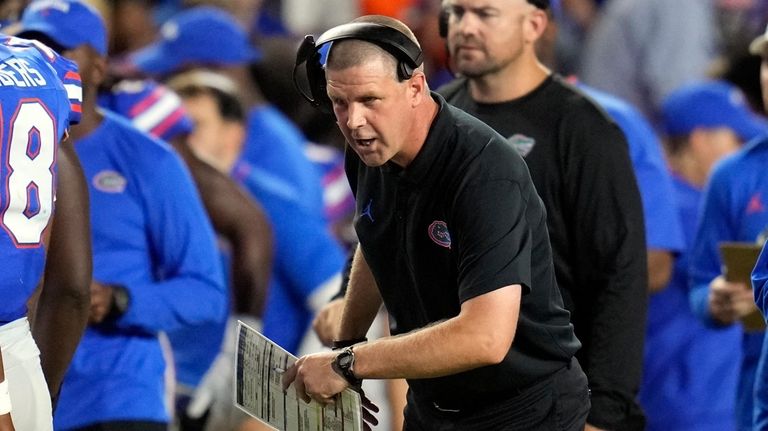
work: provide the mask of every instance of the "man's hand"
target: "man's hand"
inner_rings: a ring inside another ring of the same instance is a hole
[[[723,276],[719,276],[710,283],[709,302],[709,309],[713,319],[723,324],[731,324],[737,319],[750,313],[754,307],[753,293],[743,282],[729,282],[725,280]]]
[[[315,332],[322,343],[327,347],[332,346],[333,341],[337,338],[342,314],[344,307],[344,298],[340,298],[332,301],[325,305],[317,314],[313,321],[312,325]]]
[[[584,431],[606,431],[601,428],[596,427],[587,423],[585,426]]]
[[[101,323],[110,312],[113,302],[113,289],[111,286],[94,281],[90,283],[91,301],[89,319],[89,324],[96,324]]]
[[[284,392],[293,383],[297,397],[308,403],[313,399],[323,404],[332,404],[336,395],[346,389],[349,385],[345,379],[333,370],[332,364],[338,354],[337,352],[325,352],[300,357],[295,364],[286,370],[282,378],[282,384]]]
[[[283,391],[287,390],[289,386],[293,384],[297,397],[308,403],[315,400],[323,404],[331,404],[335,402],[335,397],[349,386],[348,381],[333,370],[332,364],[338,354],[337,352],[325,352],[300,357],[295,364],[287,369],[283,375],[282,380]],[[364,430],[369,431],[379,423],[374,414],[379,411],[378,406],[371,402],[361,390],[359,390],[362,403],[362,413],[364,424]]]

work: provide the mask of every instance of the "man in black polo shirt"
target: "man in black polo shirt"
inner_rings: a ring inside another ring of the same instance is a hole
[[[349,341],[363,338],[383,300],[401,334],[349,347],[342,351],[302,356],[284,375],[284,388],[293,383],[299,397],[330,403],[334,395],[364,378],[407,378],[410,387],[404,423],[407,430],[508,430],[583,430],[589,407],[587,380],[573,354],[580,348],[556,284],[543,205],[534,188],[524,161],[504,139],[485,124],[446,103],[439,95],[430,92],[420,63],[409,70],[395,44],[418,46],[411,31],[396,19],[368,16],[355,21],[366,27],[334,41],[326,64],[327,91],[340,128],[348,143],[346,168],[357,202],[355,225],[360,241],[353,263],[339,335]],[[354,35],[374,33],[373,40]]]
[[[603,110],[539,61],[535,48],[548,24],[548,0],[446,0],[444,22],[452,64],[463,77],[437,90],[449,103],[470,113],[498,131],[524,156],[535,186],[546,207],[557,280],[577,335],[584,347],[576,354],[589,379],[592,405],[587,430],[644,430],[644,416],[635,398],[641,379],[647,303],[646,247],[642,206],[625,138],[616,125],[607,118]]]

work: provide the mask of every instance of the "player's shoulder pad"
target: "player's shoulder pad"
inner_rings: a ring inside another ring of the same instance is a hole
[[[0,43],[12,51],[23,52],[27,55],[34,55],[33,52],[36,52],[38,57],[45,61],[53,70],[65,89],[70,103],[70,109],[69,124],[76,124],[80,122],[82,108],[82,84],[76,63],[61,56],[52,49],[39,41],[19,38],[11,36],[2,36]]]

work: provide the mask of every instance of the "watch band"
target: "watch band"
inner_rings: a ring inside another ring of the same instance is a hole
[[[360,338],[349,339],[341,340],[334,340],[332,343],[332,350],[338,350],[346,348],[360,343],[367,342],[367,337],[362,337]]]

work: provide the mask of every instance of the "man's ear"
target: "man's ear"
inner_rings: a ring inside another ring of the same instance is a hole
[[[535,44],[542,36],[546,30],[549,23],[549,19],[546,11],[535,7],[525,18],[523,29],[524,33],[524,40],[526,43]]]
[[[408,89],[408,94],[411,100],[411,105],[414,107],[418,105],[428,98],[431,97],[425,74],[422,69],[418,69],[413,72],[412,77],[407,81]]]

